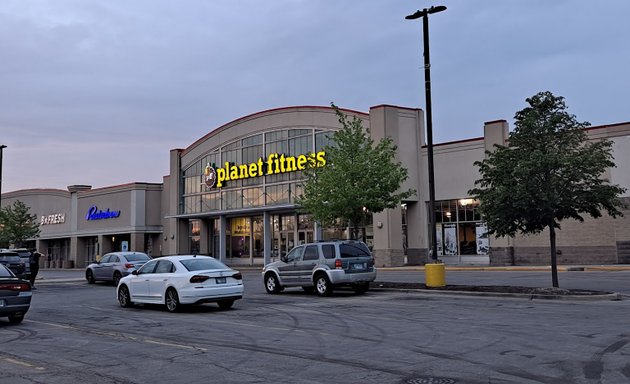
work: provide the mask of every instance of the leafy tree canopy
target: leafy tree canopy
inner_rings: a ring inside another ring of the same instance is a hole
[[[555,229],[560,228],[560,221],[567,219],[583,220],[586,213],[594,218],[601,217],[603,210],[613,217],[621,216],[619,195],[626,190],[610,183],[603,177],[607,169],[615,166],[612,155],[612,142],[607,140],[589,140],[584,129],[589,126],[589,122],[578,122],[575,116],[567,112],[564,97],[556,97],[550,92],[541,92],[525,100],[530,105],[515,114],[515,129],[510,133],[508,146],[496,146],[494,151],[486,152],[486,159],[474,163],[479,167],[481,177],[468,193],[481,201],[480,209],[490,233],[500,236],[512,236],[517,233],[536,234],[549,227],[552,250],[552,266],[555,270]]]
[[[358,117],[353,116],[351,120],[332,103],[342,128],[332,135],[332,144],[325,147],[326,157],[326,166],[317,168],[313,167],[306,170],[302,193],[297,202],[304,211],[311,213],[314,219],[324,225],[343,224],[353,228],[353,238],[356,238],[358,227],[366,222],[368,215],[399,206],[402,200],[414,195],[415,190],[400,191],[401,185],[408,177],[407,170],[395,158],[396,147],[390,137],[383,138],[376,145]]]
[[[27,239],[37,237],[40,233],[39,224],[37,221],[37,216],[29,213],[30,209],[22,202],[18,200],[13,203],[13,205],[7,206],[0,209],[0,244],[7,246],[12,245],[20,248]]]

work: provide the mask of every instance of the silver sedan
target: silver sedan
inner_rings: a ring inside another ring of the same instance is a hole
[[[85,274],[86,280],[91,284],[97,281],[110,281],[117,286],[121,278],[128,275],[133,271],[139,268],[151,259],[147,254],[140,252],[113,252],[105,255],[97,262],[87,266]]]

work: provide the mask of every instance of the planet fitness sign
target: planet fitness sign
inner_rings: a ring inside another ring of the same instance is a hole
[[[262,176],[293,172],[310,168],[322,167],[326,165],[325,151],[320,152],[296,156],[287,156],[283,154],[272,153],[265,159],[261,158],[257,161],[248,164],[236,165],[226,162],[224,167],[220,168],[215,168],[209,164],[205,167],[203,176],[204,182],[209,189],[214,187],[221,188],[225,182]]]
[[[88,212],[86,216],[86,220],[90,221],[91,220],[98,220],[115,218],[119,217],[121,212],[120,210],[114,211],[110,211],[109,207],[106,211],[99,210],[96,206],[91,206],[88,210]]]

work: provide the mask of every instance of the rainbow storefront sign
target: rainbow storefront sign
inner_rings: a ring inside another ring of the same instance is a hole
[[[114,210],[110,211],[109,207],[106,211],[99,210],[95,205],[89,208],[85,219],[89,221],[94,220],[98,220],[116,218],[120,216],[121,210]]]

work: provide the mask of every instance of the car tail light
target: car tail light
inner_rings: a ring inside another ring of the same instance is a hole
[[[335,268],[338,269],[343,269],[342,260],[338,259],[336,259],[335,262]]]
[[[190,278],[190,283],[201,283],[209,279],[209,276],[201,275],[195,275]]]
[[[239,272],[238,272],[234,274],[233,273],[232,278],[233,278],[237,280],[242,280],[242,274]]]
[[[30,284],[26,283],[12,283],[8,284],[0,284],[0,290],[21,291],[31,291],[31,287]]]
[[[128,263],[127,262],[124,266],[129,269],[130,268],[135,268],[134,264]]]

